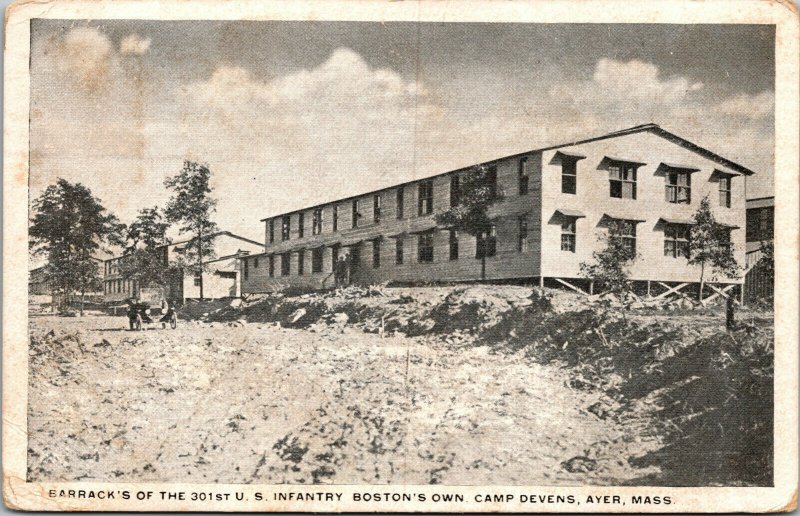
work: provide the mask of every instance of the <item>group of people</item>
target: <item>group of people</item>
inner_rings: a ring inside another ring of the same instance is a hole
[[[336,287],[349,285],[352,277],[353,263],[351,256],[348,254],[339,257],[334,266],[334,274],[335,285]]]

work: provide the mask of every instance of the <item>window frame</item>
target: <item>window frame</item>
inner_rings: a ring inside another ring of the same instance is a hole
[[[529,226],[528,215],[522,215],[518,217],[518,252],[524,253],[529,251]]]
[[[404,265],[404,239],[400,237],[396,238],[395,249],[395,265]]]
[[[286,241],[290,240],[291,226],[291,215],[285,215],[281,217],[281,240]]]
[[[317,273],[323,272],[324,264],[324,247],[317,247],[311,250],[312,254],[312,266],[311,268],[312,274]]]
[[[457,229],[450,229],[448,238],[449,250],[449,261],[455,261],[459,259],[459,233]]]
[[[625,245],[625,246],[631,253],[631,258],[635,258],[637,251],[637,221],[626,219],[612,219],[616,222],[615,226],[619,228],[630,229],[631,231],[627,233],[621,233],[613,234],[610,230],[609,235],[609,239],[621,239]]]
[[[667,171],[665,175],[665,200],[672,204],[691,204],[691,173],[687,171],[676,171]],[[687,183],[683,186],[680,181],[685,177]],[[685,192],[685,199],[681,199],[681,192]]]
[[[638,168],[640,165],[630,162],[620,161],[615,161],[608,166],[609,180],[609,194],[610,198],[637,200],[637,190]],[[625,184],[631,185],[630,190],[631,196],[625,196]],[[619,184],[619,195],[614,195],[615,184]],[[615,173],[618,177],[614,177]],[[632,176],[631,180],[628,176]]]
[[[274,255],[269,255],[268,259],[269,265],[268,275],[271,279],[275,277],[275,262]]]
[[[372,240],[372,264],[374,270],[380,268],[381,262],[381,238],[377,238]]]
[[[298,215],[298,238],[303,238],[304,236],[304,220],[305,222],[304,212],[300,212]]]
[[[720,174],[718,181],[719,203],[721,207],[730,208],[732,204],[732,183],[733,175],[729,174]],[[726,188],[723,188],[723,185],[726,185]],[[722,200],[724,195],[724,201]]]
[[[275,219],[273,218],[268,221],[268,227],[269,243],[272,244],[275,242]]]
[[[400,220],[404,219],[404,187],[398,187],[396,191],[396,219]]]
[[[291,275],[291,252],[285,252],[281,254],[281,264],[280,262],[281,268],[281,277],[285,277]]]
[[[529,157],[524,157],[519,160],[518,167],[518,192],[520,196],[527,195],[530,191],[530,178],[528,166],[529,164]]]
[[[461,201],[461,196],[460,177],[457,173],[450,176],[450,206],[453,207],[459,205]]]
[[[683,257],[688,259],[690,255],[690,246],[691,226],[687,224],[682,224],[666,223],[664,229],[664,256],[676,259]]]
[[[561,163],[561,194],[576,195],[577,193],[577,167],[579,159],[570,159],[562,156]],[[568,178],[571,183],[571,191],[567,191],[566,187],[568,184],[566,181]]]
[[[381,221],[382,211],[382,194],[375,194],[373,197],[373,222],[378,225]]]
[[[433,263],[434,259],[434,244],[433,231],[427,231],[417,234],[417,259],[418,263]]]
[[[297,251],[298,261],[297,272],[298,276],[303,276],[305,272],[304,262],[305,258],[305,249],[300,249]]]
[[[323,229],[324,212],[322,208],[315,208],[312,213],[312,235],[316,236],[322,233]]]
[[[361,216],[360,211],[360,199],[354,199],[351,204],[352,224],[351,228],[354,229],[359,227],[359,220]]]
[[[564,217],[561,223],[561,229],[560,248],[562,252],[567,252],[576,253],[577,247],[577,223],[578,217]]]
[[[476,259],[488,258],[491,257],[496,256],[497,248],[497,228],[495,223],[492,223],[488,232],[480,232],[476,238]]]
[[[339,206],[337,205],[333,205],[332,208],[332,229],[333,233],[338,231],[339,211]]]
[[[420,182],[418,185],[418,216],[425,216],[433,213],[433,203],[434,197],[433,180],[426,180]]]

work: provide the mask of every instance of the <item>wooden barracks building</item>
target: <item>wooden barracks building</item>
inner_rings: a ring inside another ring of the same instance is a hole
[[[581,278],[580,263],[592,261],[592,253],[601,246],[597,233],[607,230],[610,220],[624,221],[624,237],[640,256],[631,268],[631,279],[645,282],[664,295],[700,281],[699,268],[687,265],[689,227],[702,198],[708,195],[717,220],[728,226],[738,262],[744,264],[745,242],[745,178],[754,172],[651,123],[587,139],[538,149],[486,162],[504,198],[488,211],[495,224],[487,240],[486,280],[523,280],[588,290],[590,284]],[[465,168],[263,219],[265,226],[265,252],[242,257],[242,293],[269,292],[290,286],[327,287],[333,285],[333,265],[339,256],[349,252],[355,264],[352,279],[356,283],[452,281],[481,280],[481,260],[476,258],[477,238],[435,224],[434,214],[447,210],[458,198],[459,175]],[[717,283],[738,284],[742,280],[718,279]]]

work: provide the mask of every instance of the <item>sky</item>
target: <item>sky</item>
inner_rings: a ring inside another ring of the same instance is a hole
[[[163,180],[179,171],[185,159],[206,163],[213,172],[212,185],[218,204],[215,218],[222,229],[263,241],[262,218],[519,152],[651,122],[756,171],[747,186],[749,198],[773,195],[774,111],[774,26],[760,25],[522,24],[235,21],[33,20],[31,42],[31,200],[59,177],[86,185],[124,222],[131,222],[139,208],[164,205],[169,196]]]

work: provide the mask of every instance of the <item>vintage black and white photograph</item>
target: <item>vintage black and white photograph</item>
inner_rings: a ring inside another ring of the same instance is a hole
[[[775,250],[788,243],[776,239],[776,25],[764,23],[509,23],[440,21],[61,19],[30,19],[27,200],[28,296],[4,301],[27,305],[26,482],[231,484],[280,486],[292,502],[292,488],[344,486],[514,486],[567,487],[773,487],[775,483]],[[559,495],[563,510],[668,510],[672,497],[645,490],[592,508],[581,496]]]

